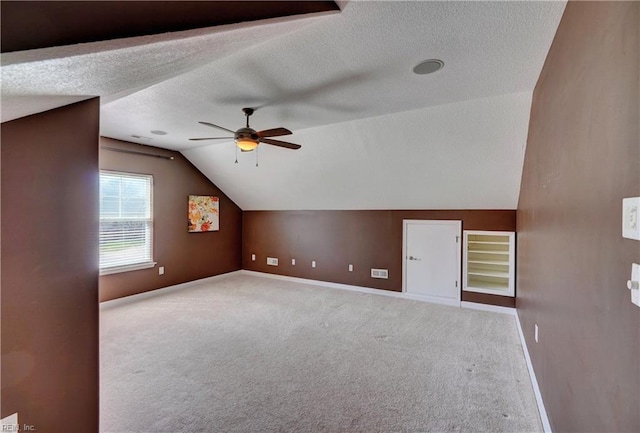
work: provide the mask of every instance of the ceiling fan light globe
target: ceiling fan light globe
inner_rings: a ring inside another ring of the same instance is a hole
[[[255,149],[258,145],[258,142],[250,139],[237,139],[236,141],[236,145],[243,151],[251,151]]]

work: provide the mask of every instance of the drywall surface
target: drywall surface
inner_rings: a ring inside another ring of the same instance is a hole
[[[515,210],[505,210],[395,211],[391,210],[369,211],[243,211],[243,269],[394,291],[402,291],[402,266],[403,220],[462,220],[463,230],[515,230]],[[389,269],[389,279],[371,279],[371,268]],[[278,267],[266,265],[266,257],[274,257],[279,259]],[[310,265],[313,260],[317,263],[315,269]],[[353,271],[349,271],[348,264],[353,264]],[[251,254],[256,254],[256,261],[252,260]],[[295,259],[297,264],[291,265],[291,259]]]
[[[242,210],[177,152],[129,143],[101,137],[100,169],[153,175],[153,258],[157,263],[157,267],[141,270],[100,276],[100,300],[104,301],[241,269],[241,240]],[[188,233],[188,195],[218,196],[219,200],[220,222],[220,231]],[[173,157],[173,159],[113,151],[109,148]],[[164,266],[164,274],[160,276],[157,269]]]
[[[631,264],[640,262],[640,242],[621,238],[622,198],[640,196],[639,84],[639,52],[640,4],[636,2],[570,2],[567,7],[534,94],[520,200],[517,213],[518,308],[523,330],[553,430],[559,432],[628,432],[640,430],[640,309],[632,304],[626,282],[631,273]],[[539,326],[539,342],[534,341],[534,324]]]
[[[1,181],[2,209],[1,284],[2,418],[16,413],[23,432],[25,424],[38,432],[98,432],[98,148],[99,100],[95,98],[4,123],[1,127],[2,141]]]

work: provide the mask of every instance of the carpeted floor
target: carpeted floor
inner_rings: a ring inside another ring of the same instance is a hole
[[[260,432],[538,432],[542,429],[515,322],[511,316],[305,285],[245,275],[234,275],[227,278],[139,300],[110,302],[101,307],[101,433]]]

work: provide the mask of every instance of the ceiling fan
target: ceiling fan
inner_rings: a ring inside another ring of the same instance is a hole
[[[268,138],[293,134],[290,130],[282,127],[259,131],[252,129],[249,125],[249,117],[256,111],[252,108],[243,108],[242,110],[246,117],[246,126],[235,131],[207,122],[200,121],[199,123],[214,128],[221,129],[234,135],[232,136],[216,137],[191,138],[188,140],[195,141],[225,139],[234,139],[238,148],[245,153],[256,149],[260,143],[264,143],[289,149],[297,150],[302,146],[298,144]]]

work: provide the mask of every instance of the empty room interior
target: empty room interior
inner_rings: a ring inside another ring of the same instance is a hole
[[[632,1],[255,1],[1,1],[1,210],[0,293],[2,430],[75,433],[278,432],[639,432],[640,423],[640,3]]]

